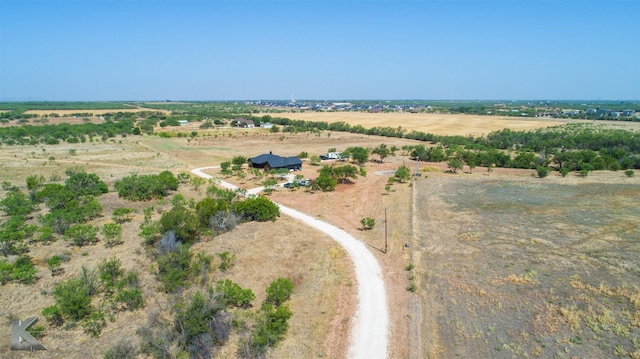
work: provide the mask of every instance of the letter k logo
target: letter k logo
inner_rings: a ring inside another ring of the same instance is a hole
[[[32,351],[37,350],[48,350],[30,334],[26,331],[39,320],[35,317],[31,317],[26,319],[25,321],[15,320],[12,321],[12,330],[11,343],[10,350],[28,350]]]

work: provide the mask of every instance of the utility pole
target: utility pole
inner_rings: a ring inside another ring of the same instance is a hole
[[[388,247],[388,243],[387,226],[387,210],[385,207],[385,217],[384,221],[385,225],[385,248],[384,253],[387,253]]]

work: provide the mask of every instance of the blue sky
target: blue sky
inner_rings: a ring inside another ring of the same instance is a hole
[[[640,100],[640,1],[339,1],[64,1],[0,0],[0,101],[33,100],[63,101],[289,99],[293,93],[296,99],[529,99]]]

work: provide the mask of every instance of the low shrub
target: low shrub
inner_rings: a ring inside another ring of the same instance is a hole
[[[251,301],[255,300],[255,295],[251,289],[244,289],[234,282],[228,279],[217,281],[214,292],[221,293],[220,302],[226,306],[234,306],[240,308],[247,308],[251,306]]]

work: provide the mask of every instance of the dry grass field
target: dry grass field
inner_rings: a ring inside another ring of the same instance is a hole
[[[351,112],[302,112],[298,113],[285,113],[274,115],[275,116],[308,121],[322,121],[330,123],[343,121],[352,125],[361,125],[366,128],[377,127],[387,127],[396,128],[400,126],[408,131],[416,130],[441,135],[469,135],[478,136],[485,135],[493,131],[509,128],[515,130],[525,130],[558,125],[564,122],[553,119],[539,119],[516,117],[484,116],[423,113],[373,113]]]
[[[510,357],[604,358],[640,356],[640,265],[640,181],[616,172],[601,172],[587,178],[554,176],[544,179],[506,175],[502,176],[433,174],[416,182],[414,196],[414,223],[413,252],[421,312],[418,321],[422,335],[418,350],[426,358],[462,357],[467,358]]]
[[[382,163],[370,162],[365,165],[368,174],[327,193],[279,188],[269,198],[338,226],[368,244],[384,270],[391,316],[389,358],[508,357],[586,357],[637,356],[639,342],[640,296],[638,287],[640,178],[627,178],[620,172],[596,172],[585,178],[551,176],[545,179],[531,178],[531,171],[496,169],[489,175],[479,167],[471,174],[447,174],[443,164],[421,164],[422,174],[414,184],[394,184],[391,193],[384,190],[389,173],[402,164],[414,165],[401,151]],[[218,265],[216,253],[227,251],[237,254],[236,264],[230,272],[211,271],[208,283],[227,277],[254,291],[258,307],[268,283],[281,275],[293,279],[296,288],[290,304],[293,315],[285,340],[269,354],[269,358],[343,358],[357,292],[349,260],[338,246],[327,237],[284,216],[273,223],[247,223],[222,236],[202,239],[193,249],[214,255],[214,268]],[[64,169],[76,165],[101,177],[113,192],[113,182],[130,174],[154,174],[166,169],[178,174],[196,167],[216,165],[237,155],[252,156],[269,152],[292,156],[304,151],[311,155],[352,146],[372,147],[384,143],[400,147],[418,142],[346,133],[273,133],[260,129],[197,130],[197,123],[174,130],[199,133],[197,138],[125,137],[98,143],[2,147],[0,154],[0,182],[7,181],[24,189],[26,175],[39,174],[50,180],[65,181]],[[170,298],[157,292],[159,285],[138,233],[144,207],[155,206],[154,219],[170,206],[170,200],[127,202],[112,192],[99,197],[106,216],[91,222],[100,227],[115,207],[137,208],[135,218],[125,226],[125,244],[108,249],[101,243],[78,249],[61,240],[49,245],[35,245],[30,253],[38,267],[38,281],[32,286],[8,284],[0,288],[0,313],[4,318],[38,316],[43,308],[54,303],[50,294],[55,282],[78,274],[82,265],[90,267],[115,254],[126,268],[139,271],[146,300],[145,309],[120,313],[97,340],[77,330],[49,331],[41,341],[50,349],[45,354],[9,351],[10,324],[4,321],[0,330],[0,357],[82,358],[99,356],[121,336],[136,338],[135,329],[147,322],[148,313],[156,311],[169,318]],[[324,114],[320,119],[304,113],[278,116],[330,122],[329,118],[365,126],[390,126],[441,134],[480,134],[507,127],[517,129],[554,125],[560,122],[502,118],[405,114],[381,118],[382,114]],[[64,274],[52,278],[44,262],[49,256],[69,251],[72,259],[63,265]],[[240,338],[234,335],[218,357],[233,358]],[[187,199],[204,197],[204,191],[183,184],[179,190]],[[261,185],[258,179],[224,178],[247,189]],[[376,220],[373,230],[361,232],[359,221],[366,216]],[[308,178],[315,178],[318,168],[305,163],[301,173]],[[417,284],[415,293],[406,291],[411,282]],[[388,251],[383,253],[386,226]],[[208,174],[220,176],[215,169]]]

